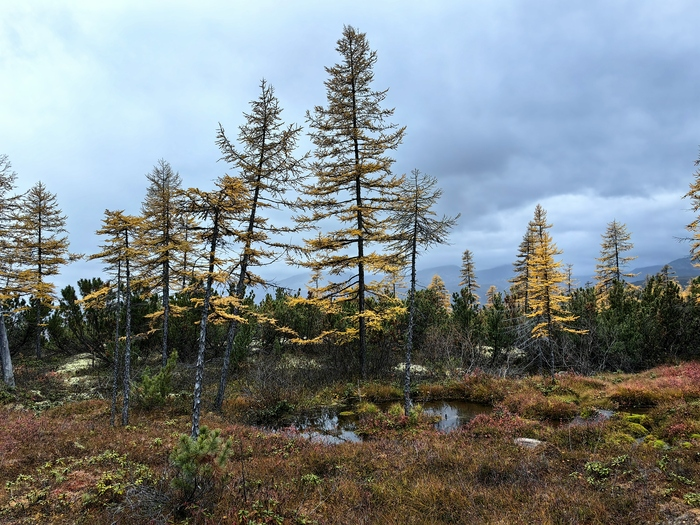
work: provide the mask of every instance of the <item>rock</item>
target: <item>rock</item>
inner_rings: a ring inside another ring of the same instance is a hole
[[[545,442],[535,439],[531,438],[515,438],[514,443],[524,448],[530,449],[534,449]]]

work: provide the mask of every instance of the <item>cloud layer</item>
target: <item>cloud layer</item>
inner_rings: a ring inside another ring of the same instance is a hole
[[[395,107],[394,122],[407,126],[406,139],[395,155],[398,174],[417,168],[438,178],[444,191],[439,213],[462,216],[449,245],[425,254],[420,265],[460,264],[462,250],[471,249],[478,269],[511,263],[537,202],[547,209],[554,239],[578,275],[591,275],[607,223],[615,219],[628,225],[639,265],[662,263],[687,254],[688,246],[677,242],[692,217],[682,197],[692,179],[700,141],[697,52],[700,47],[700,4],[691,0],[663,2],[605,1],[418,1],[298,2],[107,2],[45,1],[7,5],[0,24],[0,153],[8,153],[24,190],[41,180],[56,194],[68,221],[73,251],[94,252],[99,241],[96,236],[105,208],[137,213],[147,185],[145,174],[163,157],[180,173],[186,186],[211,187],[211,181],[227,170],[213,141],[219,121],[231,132],[240,124],[263,76],[274,86],[288,122],[304,123],[305,110],[325,103],[324,68],[338,61],[335,45],[345,23],[364,31],[377,54],[376,89],[390,88],[386,104]],[[94,266],[65,270],[67,283],[100,271]]]

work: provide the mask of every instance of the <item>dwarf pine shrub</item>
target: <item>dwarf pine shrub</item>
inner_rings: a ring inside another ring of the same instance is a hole
[[[146,408],[164,405],[168,397],[172,392],[172,380],[178,357],[177,351],[173,351],[167,361],[166,365],[159,370],[156,374],[152,375],[147,372],[142,376],[141,383],[137,389],[137,393],[140,404]]]
[[[194,439],[188,435],[182,434],[177,445],[170,455],[170,461],[177,472],[171,482],[171,487],[178,492],[179,508],[183,509],[200,503],[208,496],[215,496],[222,486],[223,468],[230,456],[232,444],[232,439],[224,440],[220,435],[220,430],[209,430],[206,426],[202,426],[198,437]]]

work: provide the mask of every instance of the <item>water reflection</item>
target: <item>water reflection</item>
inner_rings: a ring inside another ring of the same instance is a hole
[[[440,415],[440,420],[434,425],[438,431],[449,432],[458,429],[477,415],[483,413],[490,413],[493,407],[462,401],[435,401],[421,404],[425,412],[432,415]]]
[[[301,434],[309,438],[331,444],[350,442],[358,442],[363,439],[355,433],[357,416],[331,409],[325,409],[317,414],[301,417],[292,422],[293,426],[299,430]],[[450,432],[458,429],[478,414],[492,412],[492,407],[463,401],[432,401],[421,403],[425,414],[439,416],[439,420],[435,424],[436,430],[444,432]],[[377,404],[381,410],[386,411],[392,403]]]

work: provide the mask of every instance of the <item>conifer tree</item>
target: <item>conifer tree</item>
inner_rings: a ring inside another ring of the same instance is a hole
[[[449,312],[451,309],[450,296],[444,281],[437,273],[431,278],[431,282],[428,284],[427,289],[432,290],[436,295],[439,299],[441,305]]]
[[[462,265],[460,271],[460,276],[461,280],[459,284],[462,287],[467,289],[467,294],[474,297],[476,302],[478,300],[478,296],[475,291],[476,289],[480,288],[475,276],[475,268],[473,260],[473,253],[468,249],[463,252],[462,259]]]
[[[143,283],[148,288],[160,287],[162,310],[159,314],[162,318],[162,340],[161,365],[165,368],[168,358],[168,335],[171,310],[170,300],[171,286],[180,282],[182,277],[178,275],[178,262],[182,254],[186,254],[190,249],[182,226],[186,223],[181,196],[182,192],[180,175],[175,172],[167,161],[161,159],[146,176],[149,183],[141,209],[143,220],[137,241],[144,254],[144,258],[141,264],[141,276]]]
[[[692,233],[690,252],[692,260],[696,266],[700,266],[700,215],[697,215],[693,221],[686,226],[686,229]],[[689,186],[689,191],[682,197],[691,199],[691,210],[697,214],[700,210],[700,155],[695,162],[696,169],[693,182]]]
[[[479,307],[479,297],[475,291],[479,286],[476,280],[474,266],[473,257],[471,251],[465,250],[462,257],[462,266],[460,272],[461,279],[460,283],[461,289],[452,294],[452,320],[462,333],[464,333],[471,341],[477,319]]]
[[[507,347],[513,343],[514,339],[513,333],[508,328],[508,315],[507,306],[501,293],[497,289],[496,285],[491,285],[486,295],[487,302],[483,312],[484,332],[484,337],[487,345],[491,347],[491,354],[490,365],[493,366],[507,350]]]
[[[565,276],[565,283],[566,294],[570,296],[573,292],[577,281],[573,275],[573,266],[571,263],[567,263],[564,270]]]
[[[122,288],[121,278],[123,269],[124,275],[125,324],[122,383],[123,387],[122,410],[122,426],[128,425],[129,417],[131,374],[132,313],[131,308],[133,263],[143,258],[143,251],[133,243],[143,225],[143,218],[124,214],[123,210],[115,211],[105,210],[103,225],[96,233],[105,237],[105,244],[100,246],[101,251],[90,256],[90,259],[102,259],[107,266],[107,270],[116,275],[116,282],[105,287],[84,298],[85,301],[94,301],[98,296],[107,294],[111,288],[115,288],[117,295],[117,304],[121,304],[120,295]],[[115,339],[114,365],[118,371],[119,365],[119,339],[118,324]],[[118,319],[121,314],[121,309],[117,308],[116,314]]]
[[[564,306],[570,298],[564,292],[562,285],[566,279],[566,275],[561,269],[562,263],[553,259],[562,253],[553,241],[549,232],[552,225],[547,222],[546,211],[538,204],[535,210],[534,217],[530,224],[535,245],[531,255],[528,259],[528,281],[530,311],[525,314],[536,321],[531,332],[533,339],[545,341],[550,351],[550,369],[553,374],[554,366],[554,346],[551,339],[556,329],[572,332],[577,332],[566,325],[577,318],[565,310]]]
[[[516,262],[513,263],[515,276],[508,281],[511,282],[511,296],[519,307],[521,307],[523,312],[528,312],[530,309],[530,288],[531,281],[529,273],[530,268],[529,262],[534,252],[535,240],[533,233],[533,226],[532,221],[530,221],[519,247]]]
[[[269,215],[272,210],[292,207],[285,193],[298,189],[303,179],[306,157],[296,158],[294,153],[302,128],[296,125],[285,125],[281,117],[282,110],[271,86],[263,79],[260,85],[261,92],[259,98],[251,103],[251,112],[244,115],[246,122],[239,129],[238,140],[241,148],[236,148],[226,135],[221,124],[217,135],[217,143],[223,155],[222,159],[240,171],[240,177],[247,189],[247,214],[241,238],[241,251],[239,267],[229,286],[229,293],[242,301],[249,284],[268,284],[259,276],[252,273],[252,267],[265,265],[279,258],[281,252],[288,249],[288,242],[281,236],[291,234],[295,229],[291,227],[273,223]],[[239,322],[235,319],[230,322],[219,387],[214,407],[220,411],[223,402],[232,348]],[[237,317],[240,312],[234,309],[233,316]]]
[[[442,190],[437,187],[437,178],[422,174],[416,168],[402,186],[402,193],[405,197],[405,206],[397,210],[392,218],[399,239],[392,247],[410,263],[410,285],[408,294],[409,314],[405,352],[404,397],[404,412],[408,416],[411,404],[410,395],[410,374],[413,345],[413,331],[415,311],[416,271],[417,257],[425,250],[433,246],[446,243],[448,234],[455,224],[459,216],[452,218],[445,216],[441,219],[435,218],[433,207],[442,195]]]
[[[394,110],[381,107],[388,91],[375,91],[372,86],[377,55],[369,46],[366,35],[346,25],[336,48],[341,57],[341,63],[326,68],[329,77],[326,81],[327,106],[317,106],[307,114],[311,140],[315,146],[315,161],[311,164],[315,181],[306,187],[303,203],[307,212],[298,218],[299,224],[306,226],[334,222],[338,227],[325,232],[321,238],[313,238],[306,241],[307,259],[299,263],[313,271],[323,270],[340,279],[321,289],[323,297],[356,302],[357,326],[349,334],[357,334],[361,375],[366,377],[367,327],[366,296],[380,291],[380,287],[367,282],[369,275],[379,273],[390,274],[398,264],[397,255],[384,249],[392,240],[392,233],[385,228],[383,221],[389,210],[396,207],[402,197],[396,193],[403,179],[390,174],[394,160],[387,154],[401,143],[405,129],[388,122]]]
[[[633,243],[630,242],[631,235],[627,230],[626,225],[614,220],[607,225],[607,230],[602,236],[600,257],[597,258],[596,272],[595,277],[596,282],[595,289],[600,294],[606,294],[609,289],[617,282],[623,282],[625,277],[631,278],[636,275],[632,273],[625,273],[624,268],[628,263],[636,258],[622,255],[633,248]]]
[[[223,257],[221,252],[230,248],[230,244],[237,241],[243,234],[237,228],[242,215],[247,209],[248,198],[246,189],[242,181],[226,175],[216,181],[216,189],[210,193],[191,187],[186,193],[189,211],[200,221],[196,230],[205,248],[207,267],[203,276],[204,284],[204,297],[201,303],[202,311],[199,329],[198,350],[195,374],[194,396],[191,435],[192,439],[198,438],[200,427],[201,399],[203,388],[204,362],[206,343],[207,326],[212,308],[212,294],[216,283],[223,285],[227,280],[232,270],[230,262]],[[225,310],[232,306],[237,309],[241,304],[234,295],[219,304],[219,314],[230,320],[231,316],[226,315]]]
[[[36,357],[42,356],[43,309],[53,307],[53,302],[56,297],[54,283],[48,280],[59,273],[59,268],[71,261],[73,257],[68,252],[69,244],[66,227],[66,217],[59,208],[56,195],[48,191],[43,182],[38,182],[27,193],[22,196],[15,215],[16,224],[15,241],[20,253],[20,268],[19,277],[25,292],[31,296],[35,311],[35,341]]]
[[[17,255],[16,246],[12,241],[14,226],[13,218],[17,197],[8,195],[15,187],[16,174],[12,169],[11,162],[6,154],[0,154],[0,363],[2,370],[3,382],[10,388],[15,388],[15,381],[5,320],[4,302],[17,294],[16,272],[14,270],[14,263]]]

